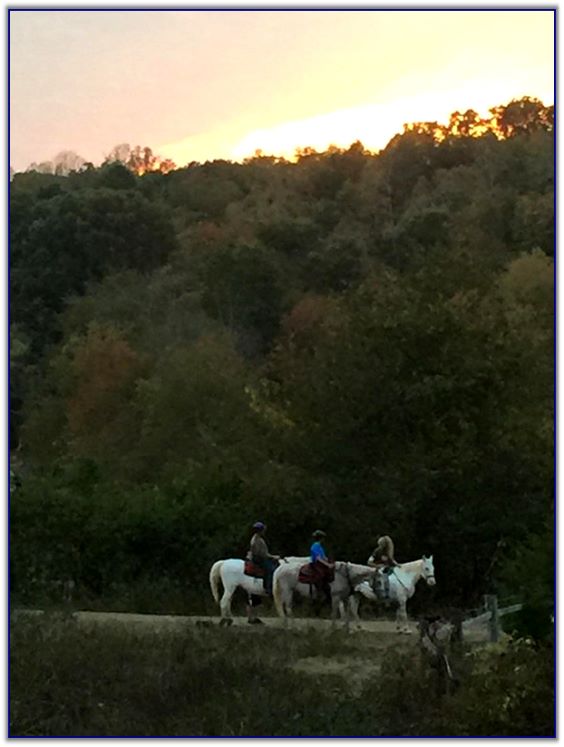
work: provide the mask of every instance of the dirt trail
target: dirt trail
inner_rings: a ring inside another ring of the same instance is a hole
[[[13,612],[17,616],[52,614],[72,616],[76,621],[82,624],[103,624],[110,623],[140,626],[149,626],[153,629],[177,629],[190,625],[205,627],[219,626],[219,617],[205,616],[187,616],[173,615],[83,611],[46,613],[41,610],[17,609]],[[350,627],[350,632],[365,632],[390,634],[395,632],[395,622],[388,620],[361,621],[360,631],[353,623]],[[265,616],[261,618],[263,625],[249,625],[246,617],[234,617],[232,627],[242,628],[246,630],[257,631],[267,627],[280,629],[284,628],[282,618]],[[331,621],[327,619],[301,618],[295,617],[289,624],[290,629],[304,629],[331,630]],[[416,633],[417,628],[415,623],[410,623],[410,633]],[[344,624],[339,620],[336,625],[336,629],[344,629]]]
[[[98,624],[115,624],[164,630],[178,630],[187,626],[210,627],[219,626],[219,616],[192,616],[84,611],[66,612],[62,611],[46,613],[41,610],[17,609],[12,612],[16,616],[52,614],[50,615],[71,616],[78,622],[85,625]],[[362,620],[359,627],[352,622],[350,626],[350,634],[376,634],[383,639],[378,645],[391,645],[398,640],[417,639],[417,625],[414,621],[409,622],[410,635],[397,633],[394,620]],[[284,624],[281,618],[264,616],[262,618],[263,625],[249,625],[246,617],[234,617],[232,627],[243,630],[256,632],[265,629],[284,629]],[[289,623],[289,629],[300,630],[313,629],[331,631],[332,624],[329,619],[309,618],[296,618]],[[476,625],[465,632],[465,640],[475,642],[487,641],[488,637],[487,625]],[[336,630],[344,630],[344,623],[339,620],[336,624]]]
[[[296,671],[317,678],[340,678],[352,692],[360,692],[367,681],[380,671],[380,660],[386,650],[397,648],[413,651],[415,667],[419,640],[416,623],[412,621],[409,625],[411,634],[398,634],[393,620],[367,620],[361,622],[360,628],[351,623],[346,649],[338,655],[325,656],[321,655],[309,656],[288,662],[287,666]],[[85,628],[103,625],[126,626],[130,629],[150,631],[173,631],[182,632],[187,626],[205,629],[219,629],[219,617],[82,611],[75,612],[62,610],[46,613],[40,610],[20,610],[12,611],[15,617],[41,616],[45,614],[55,619],[72,619]],[[251,635],[264,635],[273,630],[284,630],[284,621],[280,618],[263,616],[263,625],[249,625],[247,617],[235,617],[230,628]],[[288,629],[296,631],[318,630],[330,633],[332,629],[331,619],[293,618]],[[465,634],[465,639],[480,642],[487,640],[487,628],[483,626]],[[343,623],[338,621],[335,629],[345,636]]]

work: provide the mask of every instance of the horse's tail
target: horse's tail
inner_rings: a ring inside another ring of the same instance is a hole
[[[282,590],[281,588],[280,579],[283,572],[282,568],[281,568],[275,572],[273,580],[273,599],[275,607],[277,612],[280,617],[284,617],[285,613]]]
[[[210,585],[212,594],[215,602],[219,604],[219,585],[221,580],[221,576],[220,572],[224,561],[220,560],[215,562],[210,571],[209,578]]]

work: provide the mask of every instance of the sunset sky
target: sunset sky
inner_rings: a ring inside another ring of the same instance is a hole
[[[72,150],[98,165],[117,143],[148,145],[157,153],[172,158],[178,165],[217,158],[241,159],[260,149],[269,154],[290,156],[296,147],[311,146],[324,150],[330,143],[346,147],[357,138],[374,150],[384,146],[406,121],[446,120],[452,110],[472,108],[485,113],[489,107],[525,94],[553,103],[554,53],[554,15],[552,11],[272,11],[38,11],[15,10],[10,13],[10,88],[11,166],[20,171],[32,162],[50,160],[61,150]]]

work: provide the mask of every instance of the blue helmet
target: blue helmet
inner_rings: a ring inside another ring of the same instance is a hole
[[[259,522],[255,522],[253,526],[253,529],[259,530],[263,530],[267,527],[266,526],[263,522],[257,521]]]

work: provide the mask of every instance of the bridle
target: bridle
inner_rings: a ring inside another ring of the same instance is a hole
[[[407,591],[409,591],[408,587],[403,583],[401,579],[396,573],[396,569],[394,568],[393,567],[392,572],[393,574],[402,587]],[[424,574],[426,573],[422,573],[422,576],[427,584],[430,579],[436,580],[435,579],[434,572],[427,575]]]
[[[426,583],[428,583],[430,579],[435,580],[435,576],[433,571],[432,573],[431,573],[427,575],[423,574],[423,578],[424,578]]]

